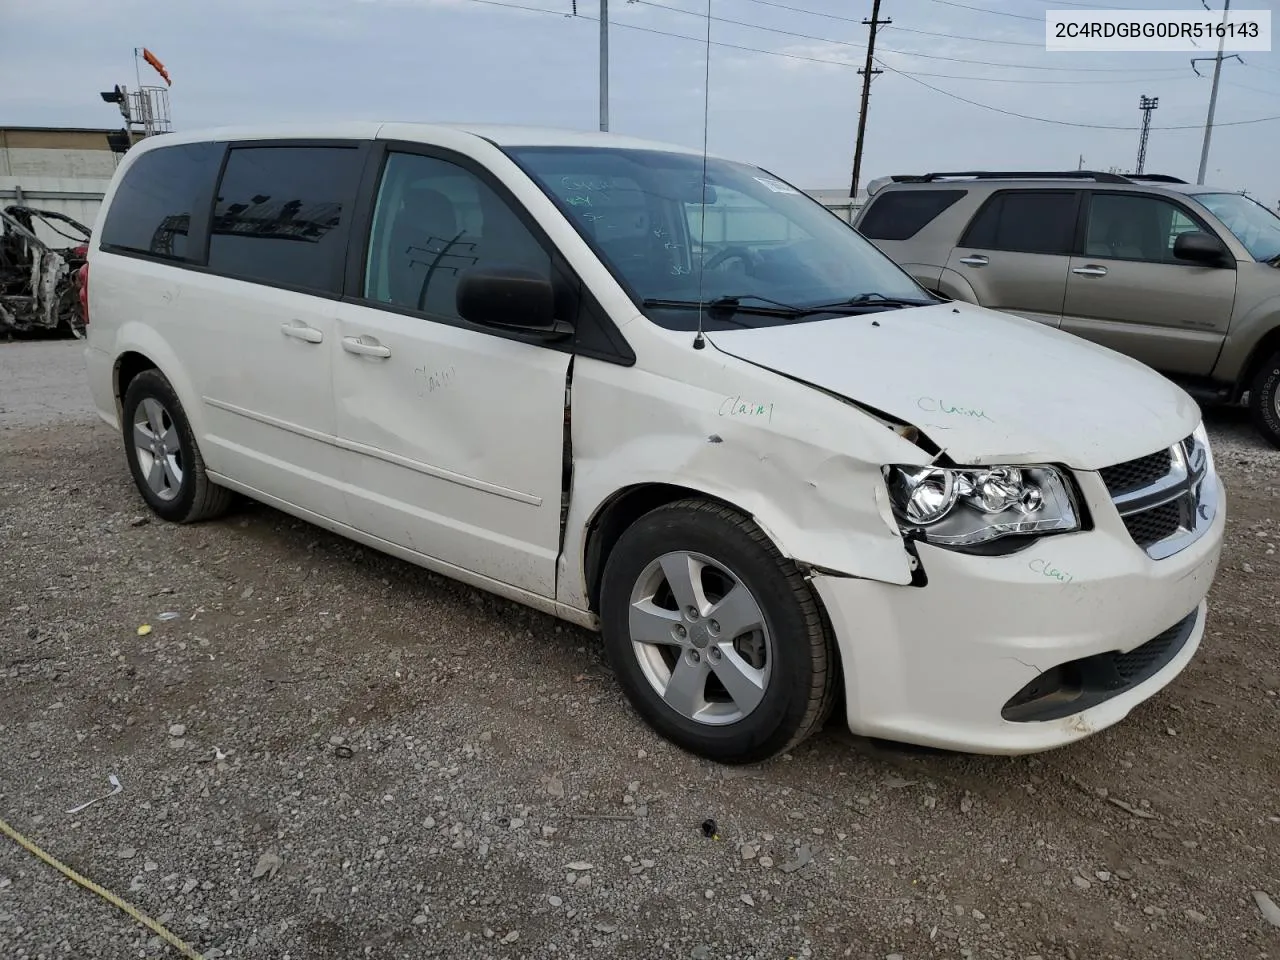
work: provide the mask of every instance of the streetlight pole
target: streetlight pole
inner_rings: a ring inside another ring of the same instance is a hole
[[[600,15],[599,22],[600,26],[599,49],[599,130],[606,133],[609,129],[609,69],[608,65],[609,51],[608,0],[600,0]]]

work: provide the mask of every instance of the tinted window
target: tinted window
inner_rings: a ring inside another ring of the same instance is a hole
[[[341,267],[345,252],[345,225],[360,173],[361,152],[353,147],[243,147],[231,151],[218,191],[210,236],[209,268],[226,276],[334,294],[341,290]]]
[[[1115,193],[1096,193],[1091,196],[1085,251],[1091,257],[1135,260],[1151,262],[1178,262],[1172,252],[1178,235],[1201,229],[1178,206],[1164,199],[1152,196],[1138,196]]]
[[[451,162],[418,155],[393,153],[388,156],[374,211],[364,289],[366,299],[458,320],[455,295],[460,272],[477,265],[522,266],[551,277],[551,257],[503,199],[474,174]]]
[[[901,190],[882,194],[872,202],[858,226],[859,232],[870,239],[905,240],[914,236],[917,232],[964,196],[967,191],[959,190]]]
[[[128,168],[115,192],[101,232],[101,245],[176,259],[191,259],[200,253],[189,236],[192,216],[207,212],[208,199],[222,154],[221,144],[199,143],[162,147],[142,153]]]
[[[1076,219],[1076,194],[1069,192],[1038,191],[1034,192],[997,194],[989,201],[971,224],[959,246],[970,248],[1016,252],[1067,255],[1072,251]]]

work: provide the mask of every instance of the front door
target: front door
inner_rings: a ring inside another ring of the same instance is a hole
[[[1089,197],[1084,255],[1072,257],[1061,328],[1130,356],[1162,372],[1191,375],[1210,374],[1230,324],[1235,297],[1236,269],[1178,261],[1172,253],[1178,234],[1194,231],[1212,232],[1187,209],[1166,198],[1152,195],[1097,191]]]
[[[468,324],[460,318],[454,303],[459,274],[469,266],[524,265],[551,276],[551,255],[518,216],[495,180],[466,161],[441,152],[388,151],[379,178],[361,279],[338,310],[334,375],[337,430],[345,451],[349,509],[354,527],[404,548],[545,597],[554,597],[565,467],[564,459],[567,377],[572,354],[566,348]]]
[[[947,268],[969,283],[981,306],[1017,314],[1055,327],[1060,323],[1077,216],[1078,190],[1011,190],[995,193],[973,219],[948,259]]]

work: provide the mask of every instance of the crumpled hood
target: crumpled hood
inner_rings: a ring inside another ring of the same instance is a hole
[[[723,352],[861,403],[917,426],[960,464],[1059,462],[1078,469],[1097,469],[1152,453],[1189,436],[1201,419],[1196,402],[1178,386],[1134,359],[1030,320],[957,302],[762,328],[712,332],[706,337]]]

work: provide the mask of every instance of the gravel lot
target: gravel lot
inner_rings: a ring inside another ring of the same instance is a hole
[[[0,818],[66,863],[155,917],[210,958],[628,957],[755,958],[1263,958],[1280,956],[1280,931],[1265,919],[1252,891],[1280,900],[1280,616],[1276,591],[1280,455],[1264,449],[1238,413],[1212,416],[1215,451],[1229,488],[1229,544],[1213,594],[1210,633],[1199,657],[1173,685],[1117,727],[1076,746],[1026,759],[972,758],[873,744],[832,728],[785,759],[734,771],[693,759],[656,739],[623,702],[592,635],[365,550],[266,508],[251,505],[219,523],[184,528],[149,520],[129,480],[118,438],[91,415],[76,343],[0,346],[0,767]],[[144,928],[0,835],[0,956],[124,958],[174,955]],[[124,789],[74,816],[64,811],[107,791],[113,773]],[[718,839],[702,835],[706,818],[718,821]]]

